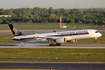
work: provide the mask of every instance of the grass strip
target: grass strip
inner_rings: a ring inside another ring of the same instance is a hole
[[[80,24],[78,23],[72,24],[66,23],[62,23],[62,24],[67,26],[68,27],[64,29],[60,28],[60,24],[58,23],[38,23],[28,24],[24,24],[26,23],[22,24],[17,23],[15,24],[13,23],[14,26],[20,30],[70,30],[83,29],[98,29],[102,30],[105,29],[105,27],[100,27],[100,25],[84,24]],[[8,26],[6,25],[8,24],[0,24],[0,30],[9,30]]]
[[[19,48],[18,49],[16,48],[17,49],[13,48],[15,49],[9,48],[2,48],[4,49],[0,49],[0,61],[19,61],[34,62],[105,62],[105,49],[66,49],[60,48],[48,49],[44,48],[46,49],[36,48],[25,49]]]

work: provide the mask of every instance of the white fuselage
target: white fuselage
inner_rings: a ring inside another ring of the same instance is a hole
[[[41,39],[42,42],[43,39],[47,41],[49,39],[53,39],[53,40],[58,38],[62,38],[62,37],[67,39],[65,40],[69,40],[80,39],[93,38],[97,38],[103,35],[96,30],[92,29],[85,29],[83,30],[76,30],[66,31],[58,32],[46,33],[36,34],[21,36],[16,36],[12,39],[14,40],[23,41],[28,41],[26,40],[33,42],[37,42],[37,40]],[[40,42],[39,40],[38,42]]]

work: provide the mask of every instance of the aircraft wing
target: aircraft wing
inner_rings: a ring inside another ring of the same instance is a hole
[[[72,40],[72,38],[68,37],[59,37],[47,36],[39,36],[35,35],[37,36],[32,37],[34,36],[30,37],[32,36],[17,36],[11,39],[14,40],[20,41],[29,42],[37,43],[44,42],[56,42],[57,38],[58,39],[61,41],[63,39],[65,39],[65,41]]]

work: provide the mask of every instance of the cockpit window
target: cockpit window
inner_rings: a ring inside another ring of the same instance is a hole
[[[97,33],[99,33],[99,31],[94,32]]]

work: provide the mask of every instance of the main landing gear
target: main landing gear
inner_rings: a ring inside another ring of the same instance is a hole
[[[48,45],[50,46],[61,46],[61,44],[55,44],[51,43],[51,44]]]

